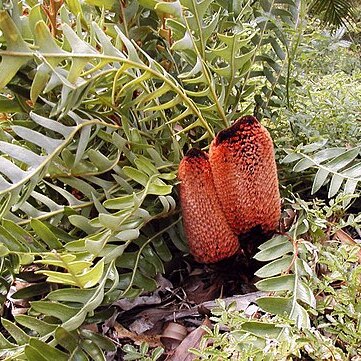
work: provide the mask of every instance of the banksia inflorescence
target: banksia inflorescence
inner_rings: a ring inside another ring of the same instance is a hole
[[[273,142],[267,130],[252,116],[245,116],[236,121],[232,126],[220,132],[211,144],[209,158],[212,170],[214,183],[226,218],[233,231],[237,234],[246,234],[258,225],[262,230],[266,234],[273,232],[277,227],[280,216],[280,197],[278,184],[277,171],[274,155]]]
[[[180,194],[182,206],[183,218],[183,222],[189,245],[190,251],[197,261],[205,263],[213,263],[225,258],[232,256],[239,248],[238,238],[232,231],[228,224],[222,209],[214,186],[211,168],[208,159],[208,155],[203,151],[193,148],[186,155],[180,163],[178,176],[181,181],[180,188]]]
[[[196,149],[191,149],[183,159],[179,167],[180,194],[185,230],[191,252],[199,262],[208,263],[213,263],[229,257],[235,254],[239,247],[237,235],[243,238],[256,229],[266,236],[272,234],[277,228],[280,216],[280,196],[278,186],[278,180],[272,140],[267,130],[252,116],[244,116],[236,121],[232,126],[220,132],[211,144],[209,158],[206,153]]]

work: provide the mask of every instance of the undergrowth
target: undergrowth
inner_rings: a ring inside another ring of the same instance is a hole
[[[275,250],[272,245],[278,237],[261,246],[260,252],[254,257],[258,260],[264,260],[265,247],[271,242],[268,263],[255,274],[261,278],[267,276],[256,284],[259,289],[273,292],[278,298],[273,304],[258,302],[259,308],[251,314],[236,309],[235,304],[227,305],[220,300],[217,308],[213,310],[211,318],[216,324],[213,330],[205,327],[206,333],[198,349],[192,350],[197,360],[287,360],[292,359],[309,360],[357,360],[360,354],[361,317],[360,298],[360,211],[357,188],[353,188],[352,194],[346,195],[340,189],[346,170],[335,176],[338,171],[349,161],[340,150],[355,150],[355,160],[359,158],[360,132],[360,61],[357,52],[350,49],[351,43],[342,40],[345,28],[334,34],[313,26],[305,36],[300,46],[302,50],[296,60],[295,73],[301,84],[293,89],[292,107],[283,111],[280,122],[272,129],[281,165],[281,174],[284,178],[284,196],[293,198],[285,201],[285,207],[288,211],[285,220],[292,214],[293,223],[287,234],[295,247],[292,259],[289,253],[292,247],[284,249],[282,258],[273,260]],[[283,301],[283,297],[296,299],[308,312],[298,314]],[[308,286],[291,289],[289,280],[298,276]],[[313,173],[316,163],[321,165],[324,160],[326,166]],[[298,145],[282,159],[283,150]],[[335,173],[330,177],[329,166],[336,166]],[[294,171],[304,175],[297,183]],[[320,189],[325,183],[329,187],[328,194]],[[298,262],[303,265],[298,273],[295,267]],[[291,171],[287,165],[298,161]],[[307,319],[307,326],[301,323],[304,315]],[[346,180],[346,187],[351,185],[352,180]],[[292,237],[296,228],[299,233],[296,237]],[[320,199],[310,196],[315,192]],[[300,193],[309,202],[299,198]],[[300,192],[294,199],[295,189]],[[329,201],[328,196],[337,196]],[[355,182],[359,179],[355,172]],[[291,258],[294,265],[289,265]],[[360,168],[356,164],[353,169]]]
[[[359,132],[360,72],[357,46],[344,41],[348,30],[333,33],[323,30],[306,16],[308,3],[300,0],[240,2],[202,0],[62,1],[49,0],[41,2],[1,2],[0,125],[0,274],[1,312],[0,357],[5,360],[110,360],[122,351],[127,359],[154,360],[162,358],[163,350],[127,345],[121,351],[117,342],[101,332],[102,325],[114,315],[113,303],[124,298],[134,299],[157,288],[156,280],[174,254],[187,253],[178,200],[176,173],[183,151],[193,146],[207,149],[215,134],[242,115],[253,113],[267,126],[273,136],[286,212],[282,232],[261,245],[255,259],[265,264],[256,273],[259,279],[255,286],[268,293],[257,301],[259,309],[251,315],[236,310],[220,301],[211,318],[215,323],[194,353],[200,359],[236,359],[273,360],[309,357],[316,359],[351,359],[360,353],[359,254],[360,221],[358,199],[361,176]]]

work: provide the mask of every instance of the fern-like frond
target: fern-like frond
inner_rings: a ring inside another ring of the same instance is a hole
[[[110,77],[114,78],[111,98],[112,106],[117,106],[121,101],[126,107],[130,105],[155,117],[162,116],[165,123],[163,112],[171,108],[179,107],[178,121],[190,115],[196,118],[188,129],[198,126],[203,127],[211,137],[213,132],[200,111],[175,79],[158,63],[138,48],[117,28],[114,29],[127,50],[123,53],[117,49],[94,21],[91,25],[92,30],[96,35],[100,51],[93,47],[77,35],[68,24],[63,24],[62,30],[72,51],[64,51],[53,39],[45,23],[40,19],[33,28],[34,41],[38,47],[36,51],[31,50],[22,40],[23,47],[16,46],[18,39],[22,39],[20,32],[7,12],[2,10],[0,20],[0,27],[4,33],[13,32],[17,36],[7,38],[7,50],[2,53],[3,60],[0,66],[6,67],[7,52],[13,58],[19,59],[11,66],[15,69],[9,73],[14,73],[32,58],[37,59],[40,63],[30,91],[33,102],[41,92],[49,92],[57,86],[62,86],[61,99],[53,109],[53,114],[65,115],[78,106],[88,93],[88,88],[96,82],[101,82]],[[0,84],[6,85],[11,79],[5,70],[0,78]],[[138,92],[142,93],[139,100],[132,95]],[[167,89],[167,96],[163,102],[161,96]],[[67,62],[67,67],[60,67],[60,62]],[[170,122],[175,123],[174,118]]]
[[[283,159],[283,163],[288,163],[297,162],[293,168],[293,171],[298,172],[304,171],[311,168],[317,169],[314,179],[312,189],[312,194],[316,193],[324,184],[329,184],[328,197],[333,197],[342,190],[345,195],[354,194],[361,179],[361,164],[358,158],[360,151],[360,147],[355,147],[350,149],[344,148],[324,148],[326,141],[322,141],[304,146],[300,146],[293,150],[287,150],[288,155]],[[344,200],[344,207],[350,201]]]
[[[315,298],[311,290],[307,279],[312,272],[309,268],[305,259],[299,253],[306,252],[305,247],[302,243],[301,235],[308,231],[308,223],[304,221],[306,215],[301,213],[287,235],[279,235],[266,242],[259,247],[260,251],[254,257],[259,261],[268,263],[258,270],[255,274],[262,279],[255,284],[260,291],[272,292],[272,295],[259,298],[256,303],[265,311],[293,320],[298,328],[310,328],[310,320],[306,307],[315,308],[316,304]],[[276,337],[281,337],[283,330]]]
[[[355,0],[314,0],[311,4],[310,8],[310,12],[317,16],[321,17],[321,18],[325,23],[339,27],[343,25],[346,27],[348,23],[354,19],[355,13],[355,7],[356,3]]]

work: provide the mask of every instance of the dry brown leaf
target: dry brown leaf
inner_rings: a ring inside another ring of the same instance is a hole
[[[341,243],[351,245],[357,245],[358,243],[347,233],[343,230],[341,229],[337,231],[336,231],[334,235],[334,238],[338,239]],[[358,262],[361,263],[361,249],[358,253]]]
[[[157,289],[157,291],[163,291],[169,289],[173,289],[173,285],[169,280],[159,273],[158,273],[156,277]]]
[[[176,323],[172,322],[168,324],[163,333],[162,337],[170,338],[175,339],[181,341],[184,339],[187,334],[187,329],[183,325]]]
[[[285,232],[289,230],[291,227],[294,221],[296,216],[296,212],[292,209],[285,209],[282,214],[280,223],[281,231],[281,232]]]
[[[129,330],[137,334],[141,334],[148,331],[153,329],[154,325],[154,323],[150,320],[142,318],[136,318],[129,326]]]
[[[85,329],[91,331],[95,333],[98,333],[98,329],[97,324],[93,323],[91,324],[87,324],[82,327],[82,329]]]
[[[121,308],[122,310],[127,311],[139,306],[152,305],[161,304],[162,300],[158,293],[155,293],[149,296],[139,296],[134,299],[122,299],[115,302],[112,304]]]
[[[114,326],[115,332],[116,330],[116,335],[118,339],[124,339],[126,338],[132,340],[136,345],[140,345],[143,341],[144,342],[148,343],[150,347],[155,347],[162,346],[162,344],[160,340],[160,336],[153,336],[139,335],[132,332],[131,332],[117,322],[116,322]]]
[[[200,316],[199,307],[202,306],[210,310],[218,306],[217,301],[207,301],[195,306],[188,309],[175,310],[165,309],[159,309],[155,308],[142,311],[136,316],[139,318],[144,319],[154,324],[161,320],[165,322],[168,321],[173,321],[181,318],[195,316]],[[252,303],[254,303],[257,298],[265,296],[269,293],[266,292],[258,291],[242,295],[237,295],[230,297],[228,297],[221,300],[227,305],[233,302],[235,303],[235,310],[244,310]]]
[[[14,316],[25,314],[29,309],[29,305],[30,307],[29,301],[26,299],[16,299],[12,298],[12,295],[18,291],[29,286],[33,285],[33,283],[24,282],[20,281],[14,281],[7,295],[7,299],[11,304],[12,305],[11,310],[11,314]]]
[[[195,357],[195,355],[189,352],[189,349],[198,347],[202,337],[205,333],[205,330],[201,327],[204,326],[211,327],[211,323],[207,317],[201,326],[198,327],[190,333],[188,335],[180,344],[176,349],[173,355],[168,359],[171,361],[192,361]]]
[[[355,245],[356,243],[355,241],[351,236],[341,229],[337,231],[336,231],[334,235],[336,239],[337,238],[342,243],[351,245]]]
[[[170,322],[164,330],[161,339],[162,342],[167,349],[171,350],[175,348],[181,343],[188,333],[186,327],[180,324],[174,322]]]
[[[204,302],[212,300],[219,297],[219,290],[220,286],[218,281],[207,285],[202,281],[201,277],[196,276],[194,277],[189,277],[188,281],[184,285],[184,290],[187,296],[188,300],[193,302],[196,304],[200,304]]]

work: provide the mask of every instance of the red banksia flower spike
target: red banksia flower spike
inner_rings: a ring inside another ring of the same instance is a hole
[[[180,181],[180,195],[183,217],[183,222],[189,246],[190,251],[197,261],[204,263],[214,263],[226,258],[230,257],[236,253],[239,247],[238,237],[232,231],[229,226],[221,208],[214,186],[212,173],[207,153],[194,148],[189,150],[185,157],[182,160],[179,167],[178,177]]]
[[[261,229],[263,233],[270,234],[277,229],[280,217],[280,198],[276,164],[274,154],[273,142],[267,130],[252,116],[244,116],[239,119],[230,127],[218,133],[217,137],[211,142],[209,160],[211,166],[215,188],[225,216],[232,230],[239,235],[247,234],[256,227]]]

